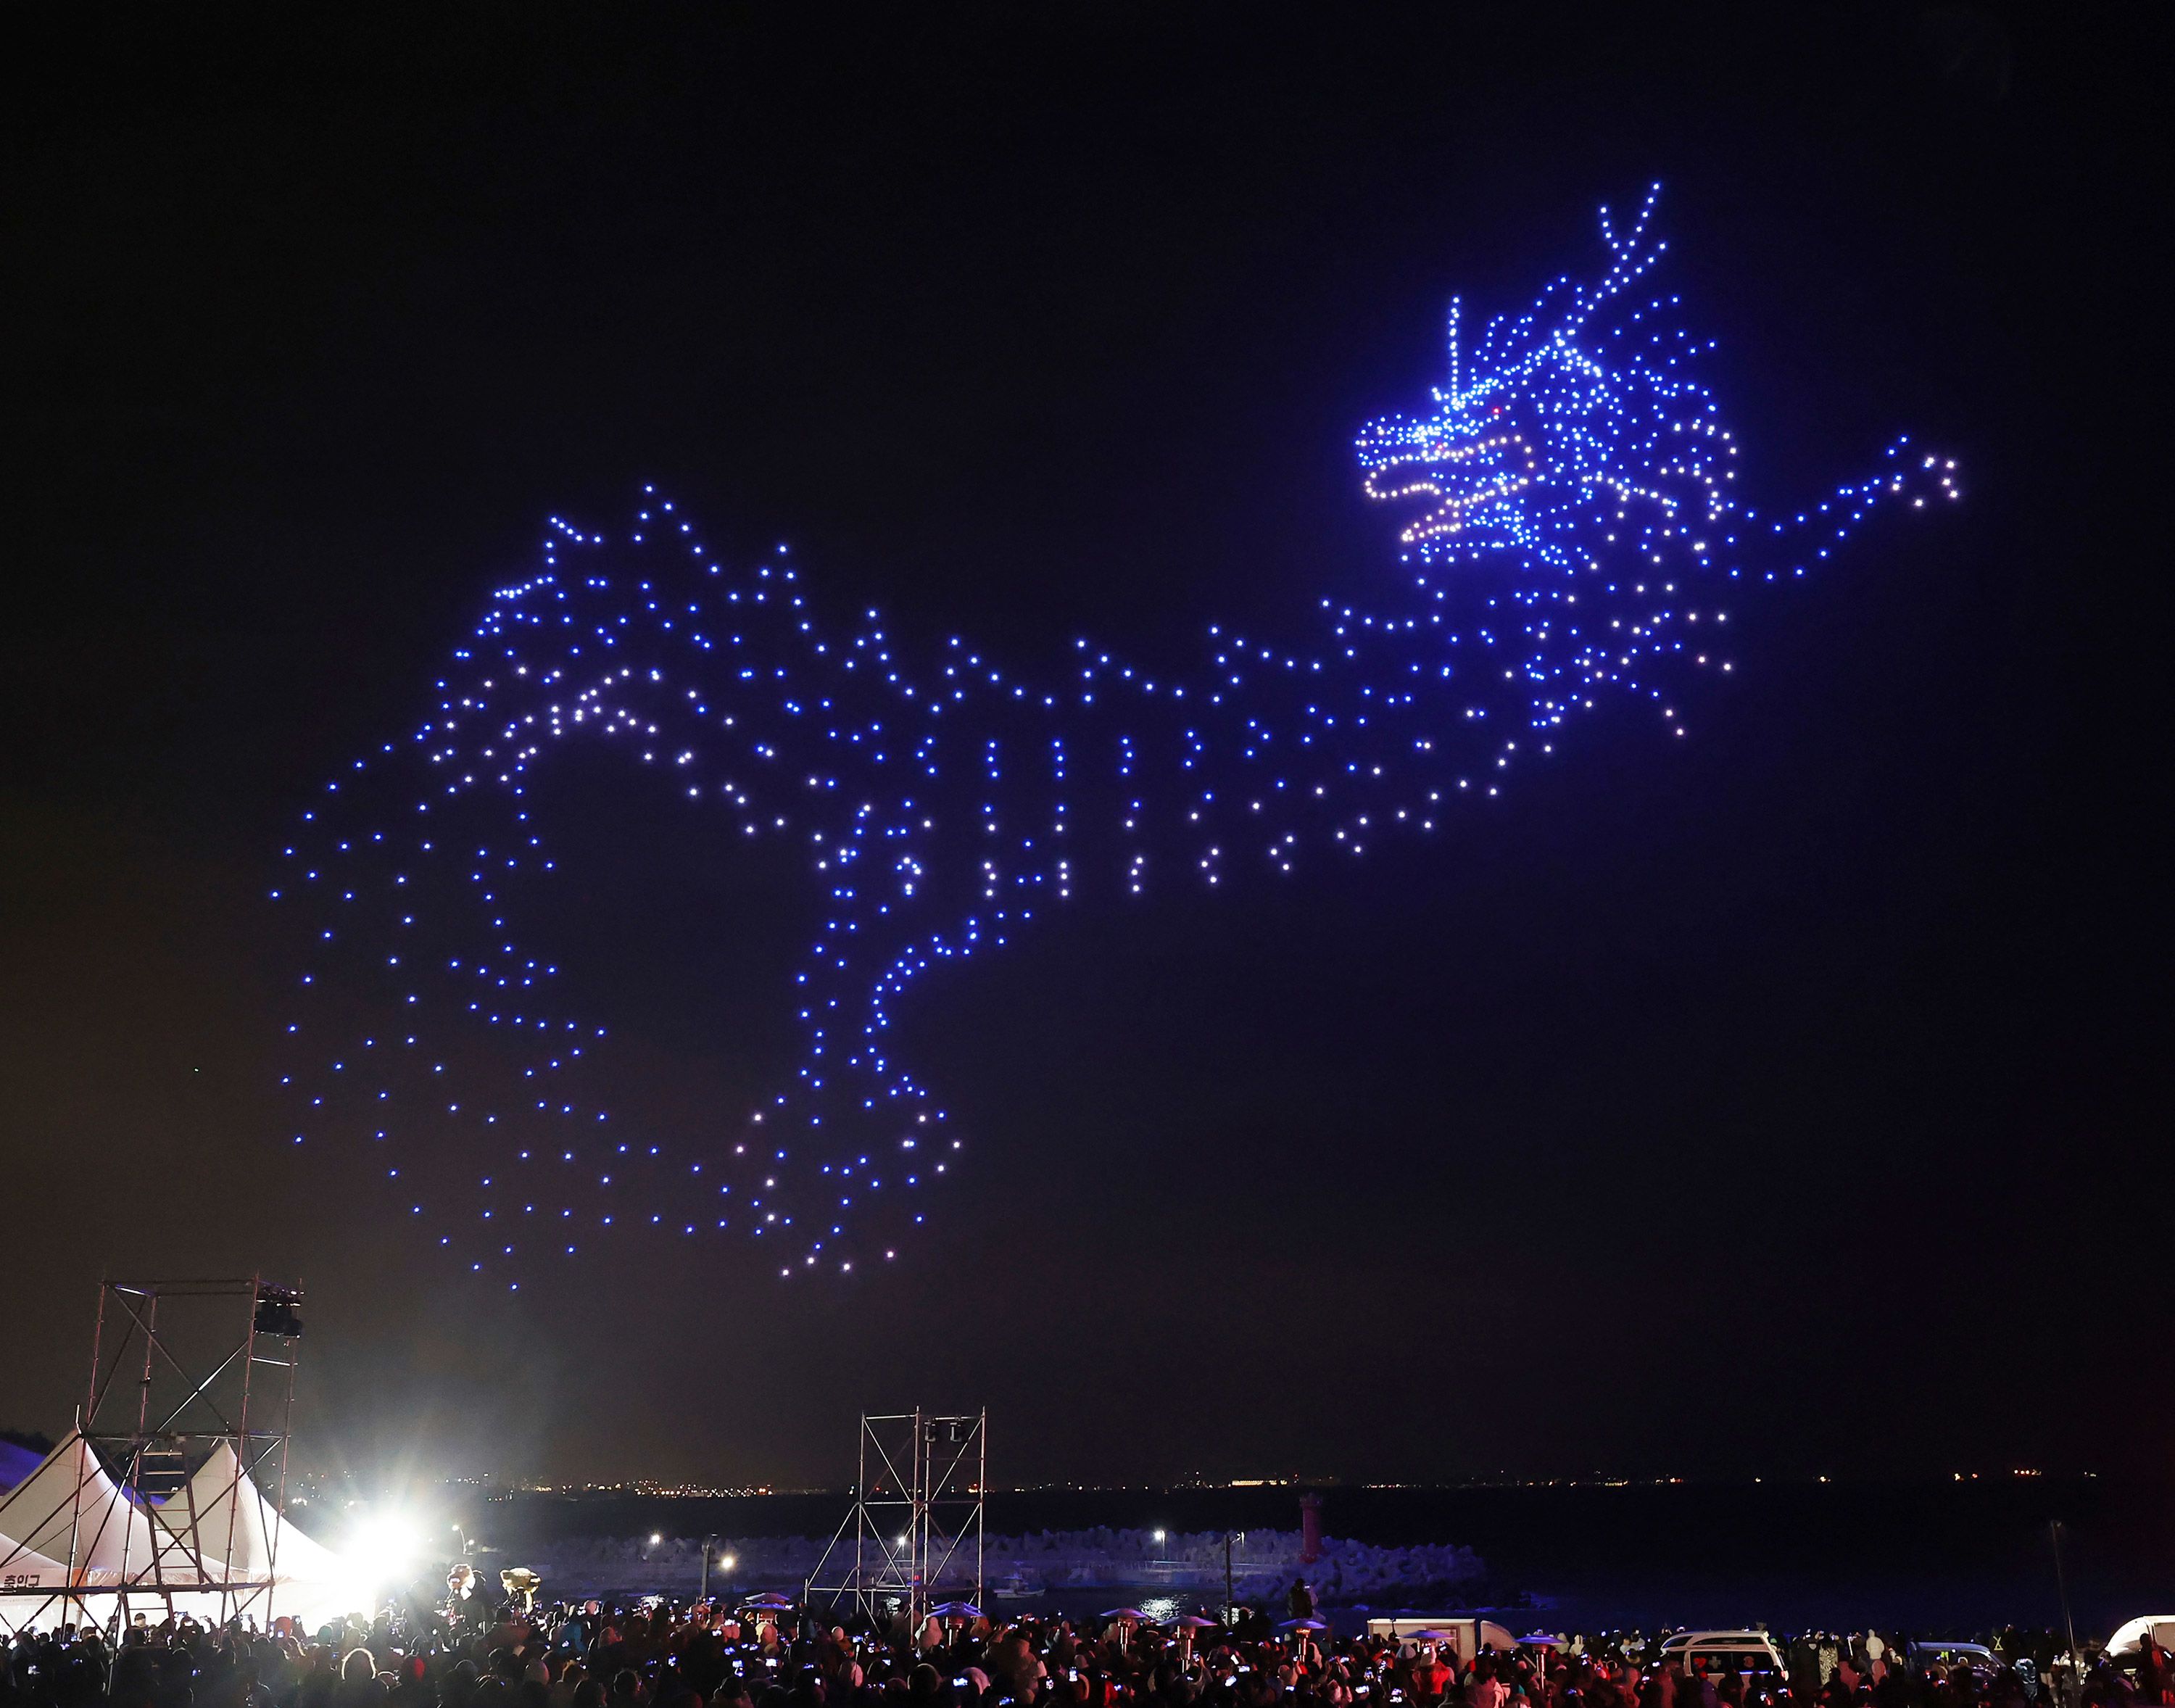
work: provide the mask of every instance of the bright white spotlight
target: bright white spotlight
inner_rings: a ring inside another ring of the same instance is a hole
[[[421,1538],[415,1525],[393,1514],[366,1518],[356,1526],[342,1556],[350,1588],[366,1604],[375,1607],[386,1590],[403,1581],[411,1570],[421,1550]]]

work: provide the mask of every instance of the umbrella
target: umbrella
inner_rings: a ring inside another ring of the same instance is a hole
[[[1283,1621],[1278,1624],[1277,1629],[1314,1632],[1329,1629],[1326,1622],[1317,1619],[1309,1618]]]
[[[1143,1612],[1137,1608],[1127,1607],[1107,1611],[1098,1616],[1107,1620],[1115,1620],[1135,1622],[1145,1620],[1147,1617]]]
[[[1186,1614],[1174,1621],[1177,1625],[1189,1629],[1198,1630],[1217,1628],[1218,1622],[1197,1614]]]
[[[1538,1632],[1516,1639],[1521,1646],[1539,1647],[1543,1648],[1560,1646],[1565,1640],[1561,1636],[1545,1633]]]
[[[979,1619],[981,1616],[981,1610],[973,1603],[962,1601],[951,1601],[935,1605],[929,1609],[930,1615],[942,1619]]]

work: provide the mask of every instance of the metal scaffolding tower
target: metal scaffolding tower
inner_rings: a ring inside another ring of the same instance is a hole
[[[862,1417],[854,1503],[805,1586],[807,1601],[828,1595],[833,1606],[849,1597],[857,1611],[871,1619],[898,1609],[916,1629],[934,1608],[950,1601],[982,1602],[984,1489],[986,1486],[986,1409],[972,1414],[940,1415],[925,1412]]]

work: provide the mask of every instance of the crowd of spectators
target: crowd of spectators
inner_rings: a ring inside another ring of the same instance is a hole
[[[1953,1663],[1906,1640],[1869,1633],[1777,1639],[1780,1669],[1710,1667],[1662,1649],[1662,1635],[1616,1633],[1464,1656],[1452,1642],[1332,1633],[1295,1585],[1289,1620],[1238,1610],[1229,1622],[957,1617],[887,1629],[800,1608],[689,1603],[413,1606],[308,1633],[236,1621],[219,1628],[140,1618],[118,1634],[60,1621],[0,1642],[0,1708],[2175,1708],[2168,1655],[2147,1639],[2134,1656],[2073,1657],[2050,1634],[2004,1630],[1988,1639],[1988,1656]]]

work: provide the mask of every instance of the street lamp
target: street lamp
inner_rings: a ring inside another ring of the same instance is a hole
[[[711,1549],[719,1539],[715,1535],[705,1537],[702,1544],[701,1591],[698,1599],[707,1600],[711,1559]],[[736,1558],[730,1553],[719,1558],[718,1564],[723,1572],[729,1574],[735,1568]]]

